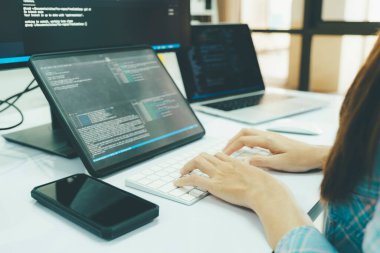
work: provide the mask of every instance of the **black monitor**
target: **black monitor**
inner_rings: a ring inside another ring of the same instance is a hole
[[[157,51],[172,51],[188,45],[190,36],[190,0],[54,0],[4,0],[0,9],[0,69],[16,67],[25,67],[31,55],[43,53],[89,49],[140,44],[147,44]],[[45,125],[5,135],[3,136],[8,140],[66,157],[75,157],[76,153],[70,146],[55,119],[52,113],[52,124]]]
[[[36,54],[51,52],[110,47],[140,44],[148,44],[158,51],[178,49],[188,43],[190,34],[190,0],[54,0],[3,0],[0,10],[0,69],[12,67],[26,66],[30,56]]]

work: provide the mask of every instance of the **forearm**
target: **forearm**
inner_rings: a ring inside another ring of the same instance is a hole
[[[264,172],[257,175],[260,179],[261,183],[261,187],[256,187],[251,194],[252,203],[250,203],[250,208],[256,212],[260,219],[264,227],[267,239],[272,248],[274,249],[281,238],[291,230],[295,228],[307,225],[313,225],[313,224],[310,218],[297,204],[292,194],[288,189],[288,188],[274,178],[269,174]],[[299,158],[308,160],[303,161],[311,167],[308,168],[319,168],[323,169],[325,163],[331,150],[331,146],[310,145],[307,151],[305,148],[305,156]]]
[[[308,215],[303,212],[297,205],[291,193],[281,184],[272,178],[269,178],[263,182],[267,184],[266,191],[261,193],[256,192],[256,196],[251,196],[254,200],[250,206],[258,215],[264,227],[268,242],[273,249],[275,249],[276,245],[285,234],[294,228],[307,225],[312,225],[312,222]]]

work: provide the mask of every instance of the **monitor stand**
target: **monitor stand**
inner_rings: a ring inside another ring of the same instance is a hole
[[[74,150],[69,143],[63,129],[61,129],[53,113],[51,112],[52,123],[39,126],[3,135],[4,138],[8,141],[16,143],[41,150],[50,153],[67,158],[73,158],[77,156],[76,152]]]

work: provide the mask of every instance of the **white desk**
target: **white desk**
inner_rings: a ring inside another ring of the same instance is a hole
[[[70,160],[51,155],[29,148],[6,142],[2,137],[0,140],[0,252],[120,252],[137,253],[205,252],[272,252],[265,239],[263,229],[256,215],[250,211],[223,202],[213,197],[209,196],[192,206],[186,206],[123,186],[125,176],[132,171],[142,169],[154,159],[104,178],[105,181],[160,205],[160,215],[152,223],[112,241],[104,241],[39,204],[30,197],[30,191],[35,186],[73,174],[86,172],[84,166],[78,158]],[[332,144],[338,125],[338,114],[341,100],[339,96],[312,94],[304,94],[304,96],[322,97],[332,101],[328,108],[292,117],[299,120],[315,122],[324,132],[321,136],[306,136],[292,135],[292,137],[315,144]],[[302,209],[307,212],[319,201],[319,187],[322,177],[321,173],[293,174],[273,173],[291,189]],[[249,126],[202,114],[198,114],[206,129],[209,136],[231,136],[243,127]],[[17,129],[25,128],[50,122],[49,110],[43,102],[39,107],[27,110],[25,123]],[[0,123],[16,117],[11,112],[6,118],[0,114]],[[264,130],[267,124],[255,126]],[[299,93],[291,91],[287,93]]]

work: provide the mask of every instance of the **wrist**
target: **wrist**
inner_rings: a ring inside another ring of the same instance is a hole
[[[265,209],[266,206],[271,206],[278,202],[278,200],[281,200],[283,195],[288,192],[287,188],[279,181],[272,176],[268,173],[260,170],[255,177],[255,182],[254,186],[250,188],[247,192],[247,203],[248,203],[247,207],[251,209],[257,213],[259,213],[261,209]]]
[[[299,208],[293,196],[287,187],[270,175],[268,174],[269,177],[259,178],[262,185],[262,189],[251,192],[251,200],[248,207],[255,211],[264,227],[268,241],[272,248],[274,249],[283,236],[294,228],[312,224],[312,222],[308,215]]]
[[[329,155],[331,148],[332,147],[326,146],[321,146],[317,145],[313,147],[313,153],[316,154],[316,168],[320,168],[323,169],[323,167]]]

